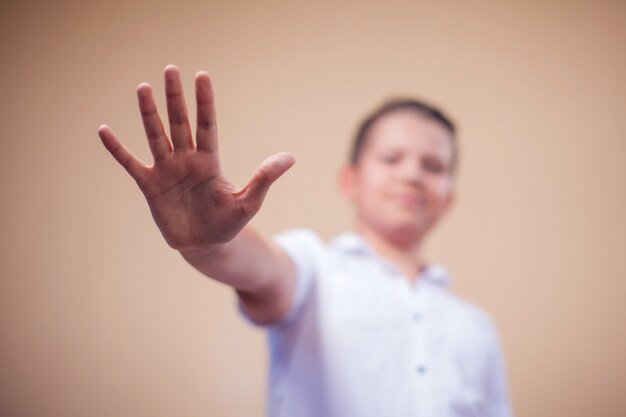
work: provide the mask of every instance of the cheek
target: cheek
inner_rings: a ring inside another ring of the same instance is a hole
[[[427,182],[427,188],[428,192],[433,199],[440,200],[445,200],[451,191],[451,185],[449,179],[438,178],[434,178]]]
[[[366,194],[375,190],[379,189],[383,181],[383,174],[370,165],[363,168],[363,170],[359,173],[355,183],[357,192],[362,194]]]
[[[360,211],[363,213],[377,213],[386,212],[383,206],[385,203],[384,187],[380,184],[381,183],[373,178],[369,181],[365,182],[360,185],[355,196],[355,199]]]

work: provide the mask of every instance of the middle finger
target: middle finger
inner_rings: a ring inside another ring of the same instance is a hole
[[[179,70],[175,65],[170,65],[165,68],[165,85],[169,123],[172,142],[175,150],[194,149],[193,137],[188,119],[188,113],[185,102]]]

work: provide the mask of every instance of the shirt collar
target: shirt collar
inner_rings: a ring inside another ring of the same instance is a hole
[[[358,233],[354,232],[346,232],[334,238],[330,243],[330,247],[341,252],[354,254],[366,257],[377,258],[387,264],[391,264],[384,258],[380,257]],[[442,266],[437,264],[429,263],[421,273],[420,278],[422,281],[444,287],[448,287],[451,282],[451,278],[447,270]]]

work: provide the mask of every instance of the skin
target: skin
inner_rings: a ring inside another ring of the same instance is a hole
[[[368,134],[367,140],[357,164],[344,167],[340,174],[340,185],[344,194],[353,204],[356,214],[356,229],[379,254],[388,259],[412,282],[416,281],[419,271],[425,266],[421,256],[421,248],[426,235],[451,206],[453,200],[452,151],[450,132],[440,123],[410,110],[398,110],[384,116],[374,124]]]
[[[168,244],[177,250],[208,249],[232,240],[259,209],[270,185],[296,162],[294,157],[287,153],[277,154],[265,160],[245,187],[238,189],[225,178],[221,170],[218,149],[216,115],[211,82],[208,73],[200,72],[196,75],[197,126],[195,143],[192,133],[184,100],[179,69],[173,65],[165,68],[165,83],[170,134],[170,139],[166,134],[156,108],[150,84],[141,83],[137,89],[138,102],[147,138],[154,160],[154,166],[147,166],[127,150],[109,127],[105,125],[100,127],[99,134],[104,145],[135,180],[146,198],[154,219]]]
[[[288,255],[272,240],[260,234],[248,224],[260,208],[271,185],[296,162],[292,154],[282,153],[271,156],[261,163],[250,181],[243,188],[235,188],[220,171],[215,102],[210,76],[205,72],[197,73],[195,79],[197,122],[195,139],[189,122],[178,67],[171,65],[165,68],[164,75],[170,136],[166,133],[156,107],[150,85],[142,82],[137,89],[138,103],[148,143],[155,162],[150,167],[131,153],[107,125],[102,125],[98,132],[104,146],[135,181],[145,197],[156,225],[169,245],[180,252],[184,259],[203,274],[233,287],[247,313],[259,323],[269,323],[282,317],[292,306],[297,270]],[[451,200],[451,177],[448,172],[451,155],[445,129],[436,123],[411,114],[397,113],[385,116],[374,125],[358,165],[344,168],[341,175],[341,187],[356,208],[358,230],[377,251],[392,262],[410,279],[414,278],[421,265],[419,248],[425,235],[447,208]],[[443,172],[433,167],[443,165]]]
[[[154,159],[153,166],[147,166],[129,151],[107,125],[102,125],[98,132],[104,146],[136,182],[146,199],[155,222],[167,243],[203,274],[233,287],[250,315],[260,322],[269,322],[283,315],[290,307],[295,284],[295,268],[289,257],[271,240],[262,236],[247,224],[259,209],[271,184],[295,163],[294,157],[287,153],[276,154],[263,161],[247,185],[237,189],[227,180],[221,171],[218,148],[215,100],[209,75],[205,72],[198,72],[195,77],[197,120],[195,141],[190,127],[178,67],[171,65],[165,68],[164,75],[170,136],[166,134],[154,101],[151,86],[144,82],[137,87],[138,102],[149,146]]]

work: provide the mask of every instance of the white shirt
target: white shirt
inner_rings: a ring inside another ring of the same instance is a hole
[[[309,229],[294,229],[276,236],[275,240],[292,258],[297,268],[297,283],[294,306],[283,319],[267,325],[270,359],[267,409],[269,417],[394,417],[511,416],[503,359],[497,332],[493,323],[485,312],[451,294],[447,288],[450,276],[438,265],[428,265],[412,285],[395,267],[375,253],[357,233],[345,233],[326,245]],[[251,324],[258,325],[242,308],[238,302],[239,311]]]

